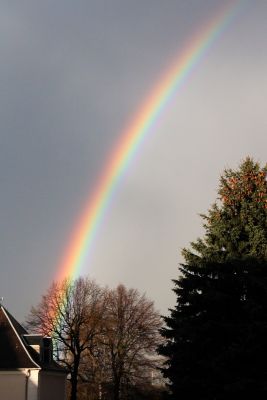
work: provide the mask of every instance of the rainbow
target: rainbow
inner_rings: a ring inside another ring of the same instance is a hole
[[[119,140],[106,163],[95,188],[79,218],[57,271],[57,281],[67,277],[74,279],[79,275],[92,249],[96,234],[108,208],[118,185],[142,143],[172,98],[186,81],[189,76],[205,55],[212,45],[221,35],[237,14],[244,0],[230,2],[220,10],[216,14],[187,44],[154,88],[129,125],[122,133]]]

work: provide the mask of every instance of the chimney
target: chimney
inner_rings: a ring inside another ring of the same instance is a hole
[[[44,337],[41,339],[40,348],[40,355],[41,361],[42,361],[46,364],[48,364],[52,362],[53,358],[53,347],[52,338],[50,337]]]

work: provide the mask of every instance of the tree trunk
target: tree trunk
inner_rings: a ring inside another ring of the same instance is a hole
[[[79,360],[80,362],[79,357],[76,357],[74,361],[74,365],[73,370],[71,376],[71,393],[70,400],[77,400],[77,394],[78,378],[78,374]]]
[[[120,392],[120,379],[118,378],[114,380],[114,400],[119,400],[121,399]]]

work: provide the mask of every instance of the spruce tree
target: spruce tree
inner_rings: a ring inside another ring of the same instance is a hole
[[[225,170],[221,178],[218,193],[218,200],[203,217],[205,232],[204,238],[191,243],[191,248],[182,250],[185,261],[181,266],[178,279],[174,281],[174,291],[177,297],[176,306],[165,320],[166,327],[161,331],[165,341],[158,351],[167,358],[163,374],[169,381],[171,399],[226,399],[246,397],[263,398],[267,395],[267,185],[266,178],[267,166],[261,168],[259,164],[248,157],[236,171],[229,169]]]

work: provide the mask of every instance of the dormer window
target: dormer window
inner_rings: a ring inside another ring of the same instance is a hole
[[[26,334],[22,336],[24,340],[26,344],[26,345],[30,346],[38,353],[40,357],[40,361],[46,364],[50,364],[52,362],[53,358],[53,347],[52,338],[50,337],[43,337],[42,335],[32,334]]]

